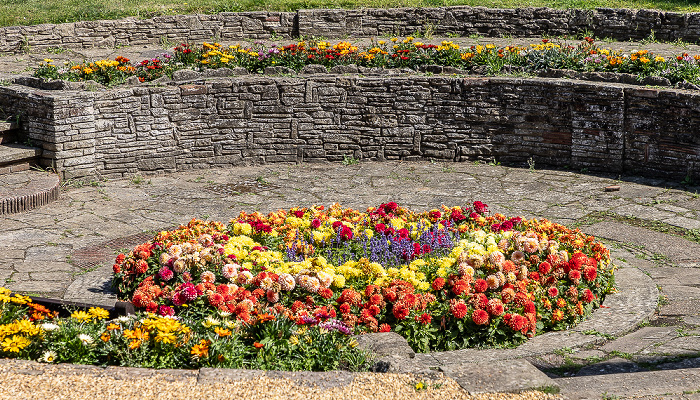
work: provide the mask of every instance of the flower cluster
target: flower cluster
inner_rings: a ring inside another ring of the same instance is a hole
[[[217,43],[204,43],[200,46],[184,43],[175,47],[173,56],[167,54],[135,64],[123,57],[118,57],[113,61],[104,60],[73,65],[56,66],[52,59],[45,59],[35,72],[38,77],[76,81],[94,80],[104,84],[120,83],[132,76],[137,76],[141,82],[153,80],[179,69],[187,68],[199,70],[226,67],[243,67],[252,72],[261,73],[268,66],[284,66],[299,72],[305,65],[318,64],[329,68],[338,65],[354,64],[366,67],[395,68],[416,68],[427,65],[450,66],[470,70],[477,68],[483,73],[494,74],[516,70],[527,73],[535,73],[550,68],[563,68],[581,71],[604,71],[636,74],[641,78],[649,76],[660,76],[668,78],[672,83],[683,82],[700,83],[700,55],[691,56],[685,53],[669,59],[654,54],[646,49],[625,55],[618,51],[598,47],[592,38],[587,37],[577,46],[544,39],[540,42],[526,46],[509,46],[499,47],[492,44],[478,45],[462,48],[452,41],[442,41],[439,45],[423,43],[412,37],[401,39],[395,37],[388,40],[380,40],[362,48],[345,41],[334,44],[324,41],[304,41],[282,46],[274,44],[267,46],[261,42],[255,42],[252,46],[244,47],[238,44],[227,46]]]
[[[122,297],[131,300],[136,307],[166,317],[175,315],[203,319],[219,311],[244,324],[253,324],[263,315],[281,315],[300,324],[312,319],[335,319],[356,333],[394,330],[405,336],[418,351],[470,347],[515,345],[543,331],[563,329],[576,323],[600,304],[614,282],[608,249],[588,235],[545,220],[508,218],[500,214],[488,216],[488,205],[478,202],[462,207],[444,207],[416,214],[391,202],[361,212],[336,205],[286,209],[267,214],[242,212],[227,225],[218,222],[194,220],[176,230],[159,232],[152,241],[138,246],[127,255],[119,254],[114,265],[114,282]]]
[[[62,362],[85,364],[164,368],[188,368],[211,367],[302,370],[326,370],[342,368],[357,370],[367,369],[370,365],[368,355],[360,349],[350,335],[351,329],[341,321],[322,313],[296,321],[274,311],[256,315],[245,322],[222,310],[203,319],[190,319],[150,313],[112,318],[107,310],[94,307],[84,310],[73,310],[69,317],[63,318],[22,296],[14,295],[0,287],[0,356],[29,359],[47,363]]]

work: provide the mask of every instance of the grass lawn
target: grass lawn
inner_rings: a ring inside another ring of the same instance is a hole
[[[700,12],[700,3],[696,0],[333,0],[329,1],[313,0],[191,0],[178,2],[170,0],[48,0],[0,0],[0,26],[29,25],[44,23],[59,23],[83,20],[114,19],[132,16],[147,18],[158,15],[226,12],[231,11],[293,11],[298,9],[319,8],[357,8],[432,7],[462,5],[492,7],[497,8],[540,7],[589,9],[598,7],[646,9],[655,9],[685,12]]]

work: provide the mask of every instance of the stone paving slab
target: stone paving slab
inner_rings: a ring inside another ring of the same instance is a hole
[[[644,371],[631,373],[594,375],[557,379],[556,382],[561,389],[561,393],[571,400],[594,399],[609,398],[637,398],[643,396],[667,396],[674,394],[669,398],[678,398],[684,391],[694,392],[700,389],[700,369],[677,369],[664,371]]]
[[[525,360],[519,360],[499,361],[452,365],[443,366],[439,368],[449,377],[453,379],[470,394],[501,392],[518,392],[528,390],[549,388],[554,389],[559,387],[553,380]]]

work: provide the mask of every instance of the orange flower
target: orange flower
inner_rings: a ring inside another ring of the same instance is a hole
[[[262,323],[276,319],[275,318],[275,316],[271,314],[265,313],[264,314],[260,314],[257,316],[258,322]]]
[[[215,327],[214,332],[220,337],[224,337],[229,336],[231,335],[231,331],[227,329],[223,329],[219,327]]]
[[[111,323],[105,328],[109,331],[117,330],[121,330],[121,327],[119,325],[112,323]]]
[[[210,341],[203,339],[202,339],[199,344],[193,346],[191,350],[191,353],[193,357],[199,358],[206,357],[208,354]]]
[[[111,336],[108,332],[104,332],[100,337],[100,339],[104,342],[106,342],[110,340]]]
[[[264,347],[264,344],[257,342],[256,342],[252,345],[256,348],[260,349],[260,348]]]

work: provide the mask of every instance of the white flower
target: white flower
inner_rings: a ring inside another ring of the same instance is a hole
[[[53,351],[48,351],[44,352],[42,356],[39,360],[39,361],[47,363],[52,363],[56,360],[57,354]]]
[[[53,331],[59,328],[59,325],[52,323],[44,323],[40,325],[40,328],[46,331]]]
[[[93,343],[94,341],[94,339],[90,336],[86,334],[79,334],[78,337],[84,345],[89,345]]]
[[[130,321],[132,319],[128,316],[120,316],[115,320],[121,323],[126,323]]]

